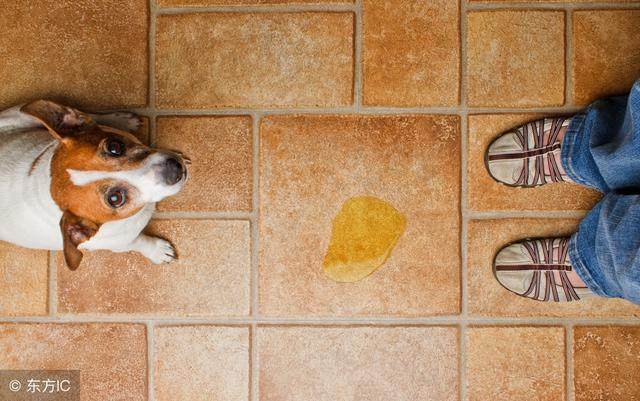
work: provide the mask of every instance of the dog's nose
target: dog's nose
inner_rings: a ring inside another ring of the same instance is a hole
[[[184,169],[181,162],[175,158],[171,157],[165,161],[165,165],[163,170],[163,174],[165,181],[168,185],[174,185],[182,179],[184,173]]]

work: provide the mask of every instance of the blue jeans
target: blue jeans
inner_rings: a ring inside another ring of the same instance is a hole
[[[572,120],[562,144],[562,163],[568,176],[577,183],[594,188],[604,193],[604,197],[593,209],[580,224],[579,231],[571,237],[569,255],[576,272],[591,290],[600,296],[623,298],[640,305],[640,79],[634,85],[629,95],[596,101]]]

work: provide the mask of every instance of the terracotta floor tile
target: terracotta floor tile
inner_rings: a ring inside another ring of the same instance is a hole
[[[170,240],[176,247],[180,260],[164,265],[153,265],[137,253],[115,254],[107,251],[87,252],[79,269],[74,272],[62,265],[62,258],[58,256],[58,311],[62,313],[105,313],[112,314],[127,313],[156,314],[177,316],[192,315],[247,315],[249,310],[250,253],[250,234],[249,223],[244,221],[180,220],[158,220],[151,223],[150,232]]]
[[[457,313],[459,309],[459,119],[454,116],[282,116],[263,119],[261,128],[260,215],[260,312],[269,315],[386,315],[409,316]],[[373,274],[359,282],[347,284],[331,281],[322,273],[322,263],[331,235],[332,220],[347,199],[364,194],[377,197],[389,203],[407,218],[407,227],[386,264]]]
[[[633,316],[640,317],[640,308],[626,301],[615,299],[595,298],[569,303],[547,303],[526,299],[510,293],[495,280],[492,270],[493,259],[497,251],[510,242],[525,238],[536,237],[571,235],[577,228],[578,220],[562,219],[503,219],[499,220],[475,220],[470,222],[468,228],[468,255],[467,259],[468,279],[468,310],[472,316],[578,316],[583,317],[600,316]]]
[[[80,394],[82,401],[147,401],[147,346],[145,325],[103,323],[88,323],[86,324],[0,324],[0,365],[2,369],[19,370],[80,370],[81,380]]]
[[[29,0],[3,2],[3,10],[0,16],[0,26],[4,27],[0,41],[0,108],[4,108],[36,98],[49,98],[89,108],[104,108],[144,106],[147,102],[148,64],[147,40],[148,32],[148,2],[144,0],[110,0],[98,2],[87,0],[43,0],[35,3]]]
[[[601,400],[614,401],[623,401],[640,400],[640,347],[640,327],[575,327],[574,332],[574,341],[573,348],[575,397],[575,401],[597,401]]]
[[[168,108],[244,107],[302,107],[343,106],[352,104],[353,62],[353,35],[354,17],[352,13],[208,13],[202,14],[163,15],[157,18],[156,62],[157,92],[157,106]]]
[[[570,184],[550,184],[539,188],[529,189],[515,188],[496,182],[488,173],[485,164],[485,152],[492,141],[505,131],[541,117],[533,114],[504,114],[500,115],[473,115],[468,117],[468,125],[469,133],[467,174],[468,180],[468,205],[470,209],[478,211],[499,210],[511,210],[515,211],[532,210],[590,210],[601,196],[597,191]]]
[[[565,400],[565,337],[564,328],[558,327],[474,327],[468,329],[466,347],[467,401],[561,401]]]
[[[157,0],[156,3],[161,7],[168,7],[187,6],[200,7],[222,5],[267,5],[290,4],[312,4],[353,3],[353,0]]]
[[[247,401],[249,397],[249,342],[249,329],[244,327],[187,326],[180,327],[160,327],[155,329],[155,400],[163,401]]]
[[[590,10],[573,12],[573,44],[574,48],[572,64],[573,88],[573,96],[575,104],[585,104],[604,96],[628,93],[634,81],[640,77],[640,32],[638,28],[640,24],[640,10]]]
[[[46,315],[47,311],[48,287],[48,263],[49,255],[48,251],[32,250],[15,246],[4,242],[0,242],[0,316]]]
[[[458,104],[459,98],[460,40],[459,23],[459,6],[457,1],[443,0],[425,2],[418,0],[395,0],[391,1],[365,0],[363,4],[363,104],[373,106],[450,106]]]
[[[458,400],[458,334],[456,328],[420,327],[262,327],[257,330],[259,377],[259,397],[261,401],[283,401],[366,400],[370,401],[395,400],[428,400],[433,401]]]
[[[565,66],[564,59],[564,11],[509,11],[477,11],[467,13],[467,76],[468,96],[467,101],[470,106],[503,107],[520,107],[557,106],[563,105],[564,101]]]
[[[191,158],[192,162],[189,179],[183,190],[177,195],[169,198],[158,205],[158,210],[165,211],[251,211],[252,203],[251,195],[252,183],[252,122],[250,116],[234,116],[230,117],[158,117],[156,128],[156,146],[179,150]]]

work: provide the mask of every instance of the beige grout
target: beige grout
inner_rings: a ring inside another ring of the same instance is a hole
[[[466,100],[467,96],[467,89],[466,74],[467,70],[466,59],[467,50],[466,46],[467,42],[467,0],[460,0],[459,7],[459,38],[460,42],[459,69],[459,97],[460,133],[461,137],[460,150],[461,154],[460,175],[461,179],[460,188],[460,213],[461,217],[460,238],[460,286],[461,308],[461,319],[459,331],[460,340],[459,345],[459,401],[467,400],[467,358],[466,354],[467,344],[468,304],[467,287],[468,275],[467,264],[468,246],[467,242],[468,226],[468,212],[467,208],[468,192],[467,184],[468,178],[467,172],[468,124],[468,112]]]
[[[233,325],[287,325],[306,326],[329,325],[360,325],[405,326],[478,325],[505,326],[512,325],[530,325],[561,326],[565,324],[576,326],[594,325],[603,326],[613,325],[620,326],[640,326],[640,316],[606,317],[578,317],[574,316],[566,317],[552,317],[534,316],[526,317],[508,316],[502,317],[472,316],[462,319],[461,315],[432,316],[422,317],[383,317],[379,316],[369,317],[302,316],[288,317],[269,317],[265,316],[254,318],[250,316],[238,317],[218,316],[204,317],[184,317],[138,314],[60,314],[56,316],[7,317],[0,318],[0,324],[5,323],[109,323],[167,325],[220,325],[224,326]]]
[[[573,325],[568,323],[565,327],[565,336],[566,358],[565,373],[566,383],[565,381],[566,389],[566,393],[567,401],[575,401],[575,396],[573,386],[574,373],[573,354]]]
[[[158,9],[158,15],[175,14],[213,13],[292,13],[315,12],[353,12],[357,10],[356,4],[335,4],[315,4],[281,5],[254,5],[232,6],[218,6],[196,7],[164,7]]]
[[[250,337],[251,341],[250,346],[250,384],[249,399],[252,401],[257,400],[259,396],[257,390],[258,386],[257,379],[258,375],[257,345],[256,321],[259,316],[258,302],[259,258],[259,234],[260,204],[259,200],[260,192],[259,172],[260,160],[260,127],[262,115],[255,113],[252,117],[252,208],[251,233],[251,319]]]
[[[147,387],[148,401],[155,401],[155,342],[154,323],[151,321],[146,323],[147,335]]]
[[[53,251],[49,251],[48,258],[48,307],[47,307],[49,316],[54,317],[57,315],[57,264],[56,262],[57,252],[52,250]]]
[[[470,10],[559,10],[579,10],[584,9],[588,10],[611,9],[619,9],[640,8],[640,2],[636,1],[625,2],[621,3],[612,2],[564,2],[560,1],[554,2],[539,2],[534,3],[522,2],[508,2],[504,1],[496,2],[491,2],[492,0],[486,1],[473,1],[469,3],[468,8]]]
[[[363,32],[364,26],[363,17],[364,11],[363,0],[356,0],[355,16],[354,45],[354,107],[356,112],[360,112],[362,107],[363,89],[363,65],[362,61],[363,53]]]

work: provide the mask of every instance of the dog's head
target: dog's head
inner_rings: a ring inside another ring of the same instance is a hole
[[[72,270],[79,265],[82,255],[77,246],[92,237],[103,223],[126,218],[136,213],[146,204],[159,201],[180,191],[187,179],[187,168],[184,157],[176,152],[148,147],[128,132],[97,124],[90,116],[77,110],[48,101],[40,100],[23,106],[21,111],[39,119],[59,142],[51,163],[51,196],[64,213],[60,223],[64,245],[65,260]]]

